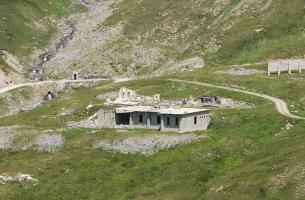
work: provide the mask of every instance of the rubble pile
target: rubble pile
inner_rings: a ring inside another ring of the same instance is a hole
[[[7,128],[0,128],[0,149],[7,150],[7,149],[18,150],[25,150],[34,149],[40,151],[52,152],[60,148],[64,145],[64,138],[62,135],[56,134],[52,134],[45,132],[40,133],[33,131],[23,130],[22,133],[15,127],[11,127]]]
[[[54,151],[59,148],[63,146],[64,144],[64,140],[63,136],[59,135],[41,134],[36,138],[35,143],[37,146],[37,150],[40,151],[45,151],[49,152]]]
[[[259,74],[263,74],[267,72],[264,72],[266,71],[254,69],[240,68],[232,68],[227,71],[219,71],[216,73],[221,74],[228,74],[234,76],[247,76]]]
[[[32,177],[32,175],[27,174],[23,174],[19,172],[17,174],[13,175],[8,174],[4,173],[5,174],[0,175],[0,184],[5,184],[9,182],[21,182],[19,183],[26,182],[37,182],[38,180]]]
[[[110,140],[102,140],[93,145],[94,148],[101,148],[107,151],[113,151],[118,152],[124,154],[133,154],[152,155],[160,151],[168,150],[168,149],[176,147],[176,146],[189,143],[207,138],[207,136],[198,136],[193,134],[173,135],[159,134],[157,135],[152,135],[140,137],[140,136],[129,137],[125,139],[112,141]]]
[[[122,105],[136,105],[149,106],[153,106],[157,108],[166,107],[172,107],[176,108],[185,107],[193,107],[200,108],[208,106],[209,107],[233,108],[252,108],[256,106],[252,105],[245,102],[239,101],[235,101],[231,99],[215,96],[205,96],[197,98],[190,97],[188,98],[174,99],[176,100],[170,99],[161,99],[160,94],[156,94],[152,96],[146,96],[137,94],[136,91],[122,87],[117,93],[113,92],[98,96],[99,100],[105,100],[105,104],[109,106],[113,104]]]

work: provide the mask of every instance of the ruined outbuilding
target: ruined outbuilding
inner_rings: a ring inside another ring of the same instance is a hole
[[[127,128],[134,129],[132,128],[147,129],[153,129],[161,131],[188,132],[208,129],[211,121],[210,116],[210,111],[206,109],[184,108],[157,108],[150,106],[130,106],[126,107],[121,107],[111,111],[106,111],[100,110],[96,115],[96,124],[103,127],[116,128]]]
[[[281,59],[279,60],[272,60],[268,62],[268,73],[269,77],[272,73],[275,73],[279,75],[284,72],[288,72],[290,74],[293,72],[297,72],[301,73],[304,68],[305,70],[305,59]]]
[[[154,104],[158,102],[160,102],[160,94],[156,94],[152,96],[146,96],[137,94],[136,91],[123,87],[118,91],[116,99],[113,101],[110,99],[106,99],[106,103],[109,104],[129,105],[135,105],[140,104],[145,102],[146,104],[149,103]]]

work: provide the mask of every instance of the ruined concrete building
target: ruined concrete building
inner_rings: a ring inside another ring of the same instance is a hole
[[[211,120],[210,117],[210,111],[206,109],[183,108],[175,109],[174,108],[158,109],[151,106],[130,106],[128,107],[121,107],[111,111],[105,111],[101,110],[97,113],[96,118],[96,124],[103,127],[116,128],[127,128],[134,129],[132,128],[147,129],[153,129],[161,131],[188,132],[208,129]]]
[[[301,73],[304,68],[305,70],[305,59],[289,59],[285,60],[273,60],[268,62],[268,74],[270,77],[271,73],[275,73],[279,75],[284,72],[288,72],[290,74],[293,72],[297,72]]]
[[[204,104],[209,103],[215,103],[220,104],[220,100],[219,97],[215,96],[202,96],[204,97],[199,97],[199,98],[201,102],[202,103]]]
[[[109,99],[106,100],[107,104],[112,104],[131,105],[136,105],[144,102],[148,102],[155,103],[160,101],[160,94],[157,94],[153,96],[145,96],[137,94],[134,90],[128,89],[124,87],[122,87],[119,91],[117,95],[117,97],[113,102]]]

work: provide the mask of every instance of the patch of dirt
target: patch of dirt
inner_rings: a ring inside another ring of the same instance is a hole
[[[0,50],[0,54],[2,58],[7,64],[7,65],[13,69],[17,72],[22,73],[22,72],[24,68],[20,63],[18,58],[7,51],[3,50],[1,52]]]
[[[0,175],[0,184],[5,184],[11,182],[17,182],[21,183],[26,182],[35,182],[39,181],[37,179],[32,177],[32,175],[28,174],[24,174],[20,172],[16,173],[18,174],[11,174],[5,173]]]
[[[234,76],[247,76],[261,74],[265,74],[266,72],[262,70],[253,69],[241,68],[232,68],[227,71],[218,71],[215,73],[222,74],[228,74]]]
[[[129,137],[125,139],[121,140],[113,140],[115,141],[107,140],[102,140],[98,142],[93,145],[94,148],[100,148],[107,151],[113,151],[118,152],[124,154],[134,154],[151,155],[156,153],[160,151],[164,151],[177,146],[180,145],[189,143],[207,138],[207,136],[199,136],[192,134],[169,135],[163,134],[147,135],[142,137],[138,136]]]
[[[49,131],[45,131],[41,133],[31,130],[22,129],[19,127],[0,127],[0,149],[7,150],[26,150],[33,149],[39,151],[47,152],[51,152],[60,149],[64,144],[64,138],[63,136],[59,134],[51,133]]]
[[[294,189],[295,199],[304,199],[305,197],[305,164],[301,162],[301,164],[294,166],[288,167],[281,173],[275,176],[270,179],[271,189],[275,192],[276,192],[284,188],[292,183],[294,184]]]

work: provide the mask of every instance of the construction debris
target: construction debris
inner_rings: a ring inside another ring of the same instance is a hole
[[[207,138],[207,136],[198,136],[193,134],[173,135],[157,134],[159,135],[152,135],[140,137],[139,136],[129,137],[125,139],[112,141],[110,140],[102,140],[93,145],[94,148],[101,148],[106,151],[113,151],[118,152],[124,154],[133,154],[152,155],[160,151],[164,151],[177,146],[180,145],[189,143]]]
[[[0,184],[5,184],[9,182],[20,182],[18,183],[27,182],[35,182],[39,181],[31,176],[33,175],[25,174],[20,173],[22,172],[17,172],[19,173],[13,175],[11,174],[3,173],[5,174],[0,175]]]
[[[113,101],[109,98],[106,99],[106,104],[108,105],[112,104],[129,105],[135,105],[143,103],[148,103],[153,104],[160,101],[160,94],[157,94],[151,97],[152,96],[146,96],[137,94],[134,90],[128,89],[124,87],[120,89],[115,100]]]
[[[136,91],[123,87],[117,93],[113,92],[98,96],[99,100],[105,100],[105,105],[109,106],[114,104],[121,105],[131,105],[152,106],[157,108],[168,107],[178,108],[185,107],[191,107],[200,108],[208,106],[209,107],[233,108],[252,108],[255,106],[245,102],[239,101],[235,101],[231,99],[215,96],[204,96],[197,98],[190,97],[188,98],[183,98],[174,100],[170,99],[161,99],[160,94],[156,94],[152,96],[146,96],[137,94]]]

